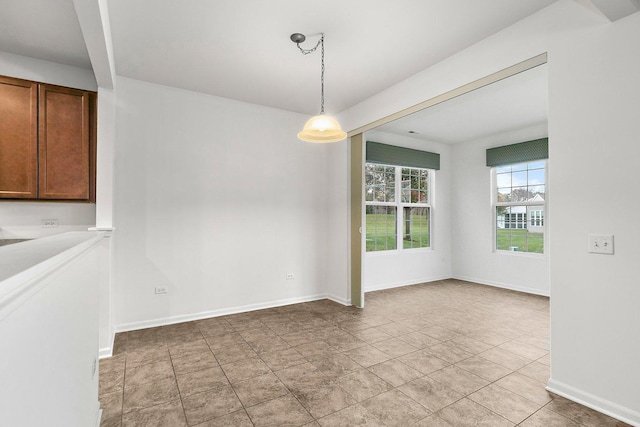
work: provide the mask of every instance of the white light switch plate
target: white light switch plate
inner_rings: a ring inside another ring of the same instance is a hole
[[[614,254],[614,236],[610,234],[589,234],[588,245],[589,243],[588,250],[589,253],[605,254]]]

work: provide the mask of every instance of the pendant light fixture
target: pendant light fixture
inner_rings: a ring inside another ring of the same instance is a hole
[[[321,37],[316,46],[311,49],[304,49],[299,45],[307,39],[304,35],[299,33],[293,33],[290,38],[297,46],[304,56],[315,51],[320,45],[321,49],[321,109],[320,114],[313,117],[306,122],[302,131],[297,134],[298,138],[304,141],[316,143],[327,143],[340,141],[346,138],[347,134],[342,130],[338,122],[334,119],[326,115],[324,111],[324,73],[325,69],[324,60],[324,33],[321,33]]]

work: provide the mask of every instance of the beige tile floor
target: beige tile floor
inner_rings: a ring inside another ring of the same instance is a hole
[[[368,293],[364,311],[325,300],[117,334],[114,356],[100,362],[100,399],[103,410],[102,427],[259,426],[529,426],[621,426],[625,424],[546,391],[544,385],[549,376],[549,299],[455,280],[446,280],[427,284]]]

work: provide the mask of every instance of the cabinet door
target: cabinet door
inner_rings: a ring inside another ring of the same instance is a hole
[[[37,198],[37,158],[38,144],[37,110],[38,106],[37,97],[37,83],[4,77],[0,77],[0,198]]]
[[[89,92],[41,84],[39,98],[39,199],[75,200],[90,200],[90,169],[91,163],[90,136],[90,97]]]

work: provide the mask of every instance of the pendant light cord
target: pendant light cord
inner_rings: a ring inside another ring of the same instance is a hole
[[[322,47],[321,48],[321,114],[324,114],[324,75],[325,71],[324,54],[325,53],[324,46],[324,33],[320,33],[321,37],[317,44],[313,48],[309,49],[303,49],[300,45],[300,43],[295,43],[304,56],[305,55],[309,54],[317,50],[318,46]]]
[[[324,34],[323,32],[320,40],[321,46],[321,114],[324,114],[324,77],[325,69],[324,56],[325,52],[324,47]]]

